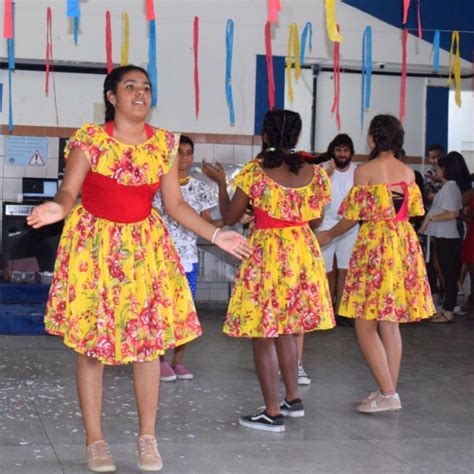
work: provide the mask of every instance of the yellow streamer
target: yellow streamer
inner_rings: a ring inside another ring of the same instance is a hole
[[[292,23],[289,27],[288,50],[287,54],[286,67],[286,76],[288,91],[288,96],[291,104],[292,102],[293,104],[294,98],[291,75],[293,60],[295,67],[295,78],[298,79],[301,73],[301,68],[299,56],[299,38],[298,27],[296,23]],[[293,51],[293,59],[292,56],[292,49]]]
[[[122,15],[122,36],[121,59],[121,66],[129,65],[129,19],[128,14],[124,12]]]
[[[342,42],[344,37],[338,32],[337,27],[336,17],[335,0],[325,0],[326,25],[328,35],[331,41],[336,42]]]
[[[455,93],[455,101],[459,108],[462,104],[461,95],[461,74],[460,51],[460,38],[459,31],[453,31],[450,52],[449,60],[448,85],[451,85],[452,81],[452,74],[454,71]],[[456,49],[454,59],[453,58],[454,43],[456,43]]]

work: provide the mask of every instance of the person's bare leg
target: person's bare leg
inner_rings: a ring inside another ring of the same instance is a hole
[[[155,428],[159,397],[160,371],[160,361],[157,359],[149,362],[134,362],[133,367],[134,387],[139,420],[139,435],[155,435]]]
[[[336,316],[338,313],[339,307],[342,297],[345,281],[345,280],[347,273],[347,269],[337,269],[337,282],[336,286],[335,305],[334,307]]]
[[[174,349],[174,353],[171,365],[174,367],[179,364],[183,363],[184,354],[185,350],[185,345],[180,345],[182,346],[179,346]]]
[[[327,273],[326,272],[330,294],[332,304],[334,305],[336,294],[336,271],[332,271]]]
[[[297,358],[299,362],[302,362],[303,360],[304,339],[304,333],[299,333],[301,334],[294,334],[294,338],[296,343],[297,351]]]
[[[394,389],[396,392],[400,369],[402,354],[402,342],[399,325],[398,323],[386,322],[380,322],[379,325],[380,335],[385,351]]]
[[[76,378],[78,394],[83,418],[83,422],[86,434],[86,444],[87,446],[96,441],[103,440],[102,425],[102,408],[103,386],[103,379],[104,365],[96,359],[78,353],[77,358],[77,365]]]
[[[286,391],[286,400],[291,401],[298,398],[297,388],[298,380],[298,361],[296,341],[293,335],[287,335],[281,336],[275,339],[275,346],[278,358],[279,365],[285,385]]]
[[[267,413],[271,416],[280,415],[279,398],[278,356],[276,351],[274,338],[253,338],[252,343],[255,366],[261,389]]]
[[[392,379],[384,346],[377,331],[377,320],[371,320],[355,319],[355,330],[357,338],[361,351],[365,358],[382,394],[389,395],[395,393],[395,388]]]

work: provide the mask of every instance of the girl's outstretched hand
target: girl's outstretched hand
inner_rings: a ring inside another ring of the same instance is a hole
[[[232,255],[241,260],[243,257],[247,257],[251,256],[253,249],[249,245],[246,239],[240,234],[234,231],[219,231],[216,236],[214,242],[216,245]]]
[[[27,224],[36,229],[59,221],[64,218],[64,214],[63,207],[59,203],[52,201],[48,201],[32,209],[31,214],[27,218]]]
[[[225,171],[221,163],[217,162],[215,164],[211,164],[203,161],[202,166],[202,170],[205,175],[210,179],[216,183],[221,184],[226,182],[226,178]]]

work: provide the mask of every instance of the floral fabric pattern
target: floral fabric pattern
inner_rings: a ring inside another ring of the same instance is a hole
[[[341,205],[340,212],[345,218],[362,221],[350,261],[339,311],[339,315],[353,318],[404,323],[431,317],[435,312],[424,261],[418,238],[411,224],[407,221],[393,221],[396,216],[389,185],[354,186]],[[408,211],[410,216],[424,215],[421,194],[416,184],[407,185]]]
[[[335,322],[322,255],[316,237],[308,225],[281,228],[253,229],[249,239],[254,250],[252,255],[242,261],[235,280],[224,326],[224,333],[237,337],[277,337],[283,335],[330,329],[335,326]],[[258,161],[254,160],[248,163],[232,183],[248,195],[254,208],[262,209],[274,218],[292,222],[307,221],[321,217],[322,208],[330,200],[330,182],[323,168],[315,166],[313,179],[308,185],[300,188],[286,188],[267,177]]]
[[[193,340],[202,333],[183,268],[163,221],[155,210],[143,221],[127,224],[114,222],[89,214],[80,203],[71,210],[66,220],[58,251],[45,319],[46,332],[64,337],[64,343],[76,351],[98,359],[105,364],[121,364],[155,359],[167,349]],[[172,166],[179,136],[158,128],[155,135],[142,145],[128,146],[113,140],[99,125],[85,125],[74,134],[65,150],[66,159],[74,147],[80,148],[91,163],[91,171],[102,174],[128,186],[156,183]]]

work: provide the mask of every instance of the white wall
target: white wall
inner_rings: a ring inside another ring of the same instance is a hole
[[[172,129],[200,132],[253,134],[255,86],[255,55],[264,53],[264,24],[266,20],[266,0],[219,0],[211,1],[189,0],[156,0],[158,42],[159,106],[151,118],[152,122]],[[113,57],[117,63],[120,58],[121,30],[121,13],[126,10],[130,16],[130,61],[141,66],[146,65],[148,45],[147,28],[143,0],[89,0],[81,2],[81,32],[78,45],[74,46],[70,21],[65,17],[66,5],[65,0],[16,0],[16,58],[45,59],[45,12],[48,5],[53,9],[53,43],[55,59],[75,61],[105,62],[105,9],[110,9],[112,16],[113,44]],[[400,31],[345,4],[337,2],[337,17],[345,39],[341,47],[342,62],[347,64],[359,62],[361,55],[361,36],[366,25],[371,24],[374,31],[374,63],[400,64]],[[324,0],[303,1],[284,1],[279,24],[273,28],[273,50],[275,55],[286,55],[288,24],[297,22],[301,29],[307,21],[313,21],[313,51],[307,60],[331,64],[332,44],[327,40],[324,21]],[[60,126],[76,126],[94,119],[93,104],[101,101],[101,77],[69,74],[56,74]],[[17,124],[56,125],[52,94],[48,98],[44,97],[44,73],[16,71],[14,75],[14,117]],[[230,128],[224,92],[225,48],[225,27],[228,18],[234,18],[235,24],[233,83],[237,126]],[[200,17],[201,114],[198,120],[194,117],[192,30],[194,14]],[[432,49],[430,44],[410,36],[408,43],[408,61],[413,67],[430,64]],[[344,115],[349,118],[358,113],[358,99],[347,98],[346,91],[351,87],[345,83],[356,75],[343,79],[343,107],[348,110]],[[322,108],[321,125],[332,120],[326,108]],[[408,90],[408,102],[412,101],[410,94],[415,93],[414,101],[418,100],[418,88]],[[3,124],[7,122],[5,93],[4,106],[0,118]],[[0,56],[6,57],[5,41],[0,41]],[[332,91],[323,89],[325,79],[321,79],[321,93],[330,97]],[[447,53],[441,52],[441,64],[447,65]],[[322,142],[330,138],[323,133]],[[387,80],[387,89],[393,89]],[[1,80],[5,83],[5,71]]]

